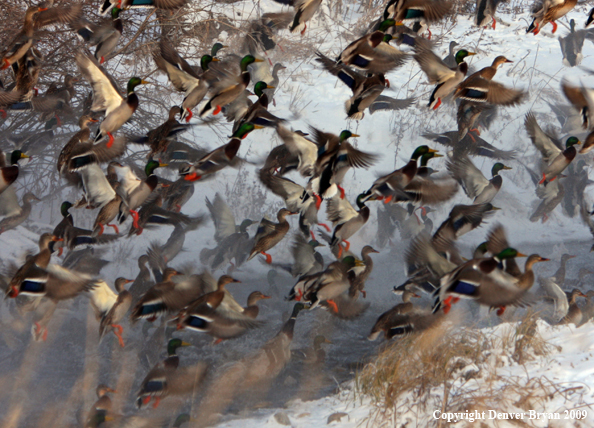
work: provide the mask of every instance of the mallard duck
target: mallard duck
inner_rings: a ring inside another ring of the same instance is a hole
[[[486,27],[489,23],[489,21],[493,21],[492,22],[491,26],[494,31],[496,28],[496,22],[495,15],[498,4],[503,0],[477,0],[476,7],[476,12],[475,25],[482,27]]]
[[[334,224],[334,230],[330,244],[333,247],[344,242],[346,246],[344,251],[348,251],[350,244],[348,239],[355,234],[366,224],[370,214],[370,209],[365,204],[366,192],[357,196],[356,203],[359,210],[355,210],[348,200],[342,199],[337,195],[328,200],[326,210],[328,219]],[[342,254],[339,250],[339,259]]]
[[[563,200],[565,196],[565,189],[559,178],[549,183],[545,186],[540,183],[542,175],[538,173],[525,166],[524,166],[536,188],[536,195],[541,201],[529,218],[531,222],[535,222],[541,220],[543,223],[549,220],[549,215]]]
[[[404,290],[402,297],[402,303],[398,304],[389,310],[380,315],[372,328],[370,333],[367,338],[368,340],[373,341],[377,339],[382,332],[387,340],[391,339],[395,336],[400,336],[414,331],[412,325],[403,325],[404,315],[413,311],[413,303],[411,302],[411,298],[419,298],[420,296],[409,290]]]
[[[322,335],[316,335],[313,341],[313,345],[311,348],[297,349],[292,351],[292,356],[303,360],[305,364],[310,365],[315,365],[324,363],[326,359],[326,353],[322,346],[322,345],[327,344],[332,344],[332,342]]]
[[[499,83],[492,80],[496,73],[499,66],[505,63],[513,62],[503,56],[497,56],[494,60],[491,66],[482,69],[467,78],[458,85],[454,93],[454,97],[478,103],[485,103],[510,106],[522,102],[525,97],[525,92],[521,90],[510,89]]]
[[[480,134],[480,130],[475,125],[478,120],[479,125],[487,127],[490,125],[497,114],[497,106],[485,103],[480,103],[478,104],[472,101],[464,100],[460,100],[457,112],[458,136],[458,140],[461,141],[467,136],[472,140],[473,145],[477,145]],[[461,145],[454,153],[460,153],[467,149],[467,145]],[[475,133],[476,137],[470,133]]]
[[[201,57],[200,64],[202,72],[198,73],[195,68],[188,64],[186,60],[182,58],[167,39],[162,38],[159,47],[159,52],[153,53],[153,58],[158,68],[166,73],[173,86],[179,91],[186,94],[181,106],[182,110],[181,118],[189,122],[193,115],[192,109],[201,102],[208,90],[211,84],[215,82],[219,77],[217,72],[209,68],[210,63],[219,61],[216,55],[219,50],[226,47],[219,43],[215,44],[212,49],[211,55],[204,55]]]
[[[444,156],[435,152],[429,152],[431,153],[426,153],[421,156],[419,167],[418,165],[416,176],[423,178],[429,178],[433,174],[438,172],[432,168],[428,166],[428,161],[437,158]]]
[[[390,27],[395,25],[395,21],[389,19],[383,21],[380,25],[379,30],[361,37],[350,44],[345,48],[337,59],[337,63],[341,63],[347,65],[363,70],[370,74],[385,74],[390,71],[403,65],[407,59],[407,55],[398,50],[386,49],[386,46],[381,46],[384,41],[385,31]]]
[[[262,126],[249,123],[244,123],[233,135],[230,141],[226,144],[217,148],[204,156],[200,159],[189,166],[184,167],[180,169],[180,175],[187,181],[196,181],[215,173],[229,165],[234,160],[241,145],[241,140],[245,138],[249,133],[255,129],[262,129]]]
[[[254,86],[254,93],[258,98],[257,102],[252,103],[248,99],[247,107],[244,114],[235,119],[233,129],[234,133],[242,124],[247,122],[257,124],[266,127],[274,127],[283,120],[268,112],[268,105],[269,101],[268,96],[264,91],[266,88],[275,88],[262,81],[258,81]]]
[[[369,245],[365,245],[361,251],[361,260],[365,267],[362,271],[357,274],[356,275],[352,269],[349,273],[350,285],[349,292],[349,296],[353,298],[357,298],[359,293],[366,297],[365,285],[367,280],[373,271],[374,264],[370,254],[379,252]]]
[[[533,20],[526,32],[528,33],[532,32],[536,36],[546,24],[550,22],[553,26],[553,35],[557,29],[557,25],[555,21],[563,17],[575,7],[577,3],[577,0],[544,0],[532,10]]]
[[[582,323],[583,314],[581,309],[578,305],[576,301],[578,297],[582,297],[587,298],[588,296],[584,294],[581,290],[574,288],[570,293],[566,293],[568,300],[569,307],[567,313],[561,320],[558,324],[573,324],[577,326],[581,325]]]
[[[131,286],[129,288],[129,292],[132,293],[134,306],[137,304],[140,299],[149,289],[153,284],[151,278],[151,274],[150,269],[146,266],[149,261],[149,257],[145,254],[138,258],[138,262],[139,272]]]
[[[526,293],[527,289],[522,287],[521,279],[513,276],[498,267],[508,259],[526,256],[512,248],[506,248],[495,256],[471,260],[462,264],[450,273],[442,277],[439,292],[439,301],[434,308],[434,313],[443,306],[444,313],[448,313],[452,303],[456,303],[457,298],[470,298],[483,305],[499,308],[497,314],[502,316],[505,306],[523,304],[522,299]]]
[[[403,167],[389,174],[376,179],[372,186],[367,192],[366,200],[382,200],[386,204],[391,202],[395,203],[403,201],[424,204],[434,204],[450,199],[457,191],[457,184],[453,181],[448,180],[434,181],[428,177],[417,177],[418,168],[417,161],[423,154],[437,152],[424,145],[416,148],[409,162]]]
[[[69,173],[79,172],[83,169],[87,168],[90,164],[99,164],[107,162],[122,155],[125,152],[128,141],[126,137],[119,136],[111,141],[103,140],[95,144],[91,141],[86,142],[80,141],[74,144],[65,160],[65,164],[66,168]],[[84,175],[81,174],[83,178],[84,183]]]
[[[564,79],[561,83],[561,87],[562,91],[568,100],[579,113],[582,120],[582,125],[584,129],[591,129],[594,125],[594,99],[592,95],[593,90],[582,86],[572,86]]]
[[[243,220],[240,225],[236,225],[234,216],[230,208],[225,202],[218,192],[212,202],[206,197],[206,205],[209,210],[212,219],[215,226],[215,233],[214,237],[218,247],[211,249],[205,248],[200,252],[200,261],[205,265],[209,265],[212,270],[216,270],[228,261],[235,260],[235,267],[241,266],[247,257],[253,245],[247,229],[255,222],[249,219]]]
[[[310,310],[324,302],[334,313],[338,313],[339,309],[334,299],[349,292],[350,282],[348,276],[349,271],[356,267],[362,267],[364,263],[352,256],[348,256],[340,260],[332,263],[322,272],[301,277],[293,287],[288,297],[288,300],[302,301],[311,303]]]
[[[127,192],[123,197],[120,206],[120,210],[118,218],[120,225],[127,219],[127,215],[128,211],[132,215],[134,228],[139,229],[138,221],[139,217],[137,210],[147,199],[156,188],[159,180],[154,171],[157,167],[167,166],[154,160],[150,160],[145,167],[145,172],[147,176],[147,179],[139,184],[133,189]]]
[[[202,290],[200,286],[200,279],[197,275],[193,275],[179,282],[173,282],[173,276],[184,275],[172,268],[166,268],[163,273],[162,281],[154,285],[148,290],[134,307],[131,313],[131,320],[136,321],[139,319],[147,319],[153,322],[159,315],[179,311],[196,299],[202,294]]]
[[[303,36],[307,28],[307,23],[318,10],[323,0],[274,0],[283,4],[288,4],[294,7],[295,13],[293,20],[288,29],[292,32],[300,31],[301,35]]]
[[[7,297],[16,298],[19,294],[38,297],[46,297],[55,302],[73,298],[82,292],[91,290],[95,285],[89,276],[71,271],[63,267],[49,263],[51,258],[50,243],[59,239],[50,234],[44,234],[40,237],[39,244],[40,252],[29,258],[25,264],[17,271],[10,282],[7,292]]]
[[[275,49],[277,45],[276,36],[278,32],[288,27],[294,18],[292,12],[267,12],[249,21],[246,37],[243,38],[242,45],[240,52],[246,52],[254,54],[262,50],[267,57],[267,51]],[[256,78],[252,75],[252,81],[264,80]],[[268,58],[268,62],[272,67],[272,62]]]
[[[3,52],[0,52],[0,61],[2,65],[1,69],[6,69],[18,61],[32,47],[34,40],[34,31],[48,26],[61,23],[69,23],[78,19],[82,12],[82,4],[61,5],[56,7],[47,7],[50,5],[42,4],[35,6],[31,6],[27,8],[22,29],[7,46]]]
[[[364,110],[372,105],[385,88],[387,84],[383,74],[374,74],[369,76],[365,76],[355,71],[343,64],[338,64],[329,58],[319,52],[315,52],[317,56],[316,61],[320,62],[324,68],[332,74],[336,76],[351,89],[353,96],[344,104],[348,119],[361,120],[364,116]]]
[[[272,263],[272,256],[266,253],[283,239],[290,229],[290,225],[286,219],[287,216],[297,214],[296,212],[292,212],[287,209],[283,208],[278,212],[277,217],[278,223],[275,223],[265,218],[260,221],[254,240],[254,245],[248,256],[247,260],[250,260],[259,253],[264,255],[268,264]]]
[[[117,192],[113,199],[102,206],[95,219],[93,226],[93,233],[97,236],[101,236],[104,231],[104,226],[108,226],[113,228],[115,233],[119,235],[119,229],[117,225],[113,222],[119,214],[122,202],[122,198]]]
[[[204,106],[200,112],[200,116],[204,117],[212,112],[214,116],[217,115],[223,107],[234,101],[247,87],[250,81],[250,75],[247,69],[248,65],[257,62],[261,62],[264,61],[251,55],[245,55],[240,62],[240,68],[241,74],[236,80],[222,81],[218,83],[218,88],[214,94]]]
[[[150,150],[147,156],[149,158],[166,151],[170,142],[180,133],[188,129],[189,125],[181,124],[175,119],[176,115],[181,114],[183,110],[178,106],[174,106],[170,108],[167,121],[166,121],[155,129],[149,131],[146,136],[133,138],[130,142],[149,146]]]
[[[31,201],[40,201],[40,199],[31,193],[26,193],[22,199],[22,204],[19,208],[18,213],[8,216],[4,218],[0,221],[0,235],[8,230],[16,228],[18,226],[28,219],[32,208]]]
[[[82,245],[103,244],[111,242],[119,238],[115,235],[94,236],[93,231],[75,227],[72,215],[69,213],[69,209],[73,206],[71,202],[66,201],[61,204],[60,208],[61,214],[63,217],[62,221],[54,228],[53,235],[63,240],[63,245],[59,246],[53,245],[52,249],[55,250],[59,248],[59,255],[62,255],[63,247],[73,250],[77,246]]]
[[[101,5],[100,3],[99,12],[103,16],[113,8],[117,7],[123,10],[138,8],[153,8],[167,10],[174,10],[183,7],[189,0],[105,0]]]
[[[560,143],[543,132],[532,113],[527,113],[524,124],[533,144],[541,153],[546,166],[543,170],[542,174],[542,178],[538,185],[543,184],[546,186],[550,182],[555,180],[567,167],[577,155],[576,145],[582,144],[576,137],[570,136],[566,141],[566,149],[562,151]]]
[[[87,43],[91,46],[96,46],[94,56],[99,62],[99,64],[103,64],[107,58],[116,48],[123,32],[123,24],[120,15],[121,9],[115,6],[111,10],[111,18],[108,20],[99,24],[95,24],[83,18],[72,25],[77,30],[77,34]]]
[[[190,392],[200,384],[206,375],[207,366],[203,363],[196,364],[198,365],[179,368],[179,357],[176,352],[179,347],[193,346],[189,343],[177,338],[174,338],[168,341],[167,349],[168,357],[163,361],[151,369],[143,381],[138,392],[136,404],[139,409],[154,399],[153,408],[157,407],[162,399],[169,395],[182,395]]]
[[[105,419],[110,414],[112,407],[112,403],[111,399],[107,394],[116,392],[115,390],[103,384],[99,384],[96,389],[96,394],[98,399],[93,405],[88,413],[85,424],[85,428],[94,428],[98,425],[94,424],[101,418]]]
[[[279,332],[254,353],[241,361],[244,372],[242,383],[237,386],[244,390],[251,388],[258,390],[257,385],[270,382],[276,378],[288,364],[292,356],[291,348],[296,320],[300,311],[306,309],[306,305],[302,303],[296,303],[289,318],[283,325]]]
[[[468,157],[458,157],[456,158],[449,158],[446,164],[449,171],[454,178],[463,188],[469,198],[474,198],[473,204],[481,204],[491,202],[495,197],[499,191],[503,183],[502,178],[498,173],[502,170],[508,170],[513,169],[499,162],[495,163],[491,169],[492,177],[489,181],[482,173],[471,161]]]
[[[203,216],[194,217],[194,218],[184,214],[167,210],[163,208],[162,196],[157,196],[155,200],[145,203],[138,212],[137,228],[133,224],[131,227],[128,236],[130,237],[135,234],[139,235],[143,233],[144,228],[149,227],[153,227],[156,225],[172,225],[172,226],[193,224],[196,229],[204,220]]]
[[[308,134],[298,131],[292,131],[285,127],[279,123],[276,128],[277,134],[282,140],[289,153],[298,158],[298,164],[296,168],[302,176],[307,177],[312,176],[318,156],[318,147],[314,142],[307,138]]]
[[[256,319],[259,313],[259,308],[257,304],[260,300],[269,299],[271,298],[271,296],[266,295],[259,291],[254,291],[248,296],[247,301],[247,305],[244,309],[243,313],[250,318]]]
[[[290,269],[292,276],[297,277],[314,274],[324,269],[324,257],[315,249],[324,245],[314,239],[307,241],[303,235],[299,234],[295,234],[291,249],[292,254],[294,261]]]
[[[115,287],[117,294],[113,292],[106,282],[102,280],[97,281],[94,289],[90,292],[91,296],[91,302],[95,310],[96,318],[100,322],[99,331],[100,340],[104,335],[107,328],[111,328],[118,339],[120,346],[124,348],[124,342],[122,337],[123,327],[119,324],[125,317],[132,304],[132,294],[124,288],[126,284],[134,281],[120,277],[115,280]]]
[[[507,151],[498,149],[480,137],[471,138],[471,135],[466,135],[461,139],[459,139],[459,130],[454,131],[450,131],[439,134],[435,133],[426,133],[421,135],[422,137],[438,143],[444,145],[452,147],[454,151],[454,154],[463,153],[468,155],[488,157],[501,160],[509,160],[514,159],[517,153],[513,150]]]
[[[443,2],[431,0],[394,0],[389,2],[386,11],[391,6],[389,17],[398,23],[407,22],[419,22],[428,23],[440,21],[448,14],[452,7],[452,3],[448,2]]]
[[[409,162],[403,167],[385,176],[378,178],[367,193],[368,195],[367,199],[382,200],[390,202],[394,198],[392,194],[394,190],[403,188],[410,183],[416,174],[418,166],[417,161],[423,154],[437,152],[437,150],[432,149],[425,145],[416,148],[411,157]]]
[[[314,172],[308,184],[307,189],[313,192],[319,207],[322,198],[326,199],[330,198],[339,191],[341,199],[344,199],[345,193],[341,185],[347,170],[353,167],[362,168],[368,168],[378,159],[376,155],[361,151],[352,146],[347,140],[352,137],[359,137],[346,129],[338,135],[323,132],[313,127],[311,129],[314,136],[314,140],[318,146],[318,157],[315,165]]]
[[[35,97],[37,98],[38,92],[37,85],[43,59],[43,55],[35,47],[31,47],[12,67],[15,75],[15,86],[13,89],[14,94],[19,93],[22,95],[20,99],[15,101],[15,103],[18,101],[30,101]]]
[[[195,331],[204,332],[216,338],[214,345],[222,341],[240,336],[249,330],[261,326],[262,322],[254,320],[254,308],[245,312],[247,308],[243,308],[224,287],[230,283],[238,283],[239,281],[227,275],[221,276],[217,282],[209,273],[203,273],[202,278],[203,290],[207,292],[179,313],[177,326],[178,330],[185,328]]]
[[[432,51],[431,46],[428,42],[422,42],[420,39],[415,45],[415,53],[414,58],[420,66],[422,71],[427,75],[430,84],[437,84],[431,96],[427,106],[435,110],[441,105],[443,99],[451,94],[464,79],[468,71],[468,66],[464,59],[475,54],[464,49],[458,51],[455,56],[456,67],[452,69]]]
[[[575,22],[572,18],[570,21],[570,33],[564,37],[559,37],[559,42],[563,57],[563,64],[567,66],[572,67],[579,65],[583,59],[582,50],[584,40],[586,36],[586,32],[583,30],[575,31]]]
[[[19,160],[30,157],[28,155],[19,150],[14,150],[10,156],[10,165],[5,165],[4,158],[3,154],[0,154],[0,157],[2,160],[0,164],[0,194],[2,194],[11,184],[15,182],[18,177],[19,173]]]
[[[319,223],[317,215],[320,207],[319,202],[320,200],[314,197],[311,192],[302,186],[286,178],[277,175],[273,175],[264,169],[261,169],[259,175],[261,182],[273,193],[283,199],[288,210],[295,213],[299,213],[299,227],[301,231],[305,236],[311,233],[312,239],[316,240],[311,227],[318,223],[330,231],[329,227],[323,223]]]
[[[138,77],[132,77],[128,82],[126,99],[122,96],[114,81],[92,55],[81,51],[77,53],[75,58],[81,72],[87,81],[91,84],[93,91],[93,103],[90,110],[94,112],[101,111],[105,111],[105,117],[100,125],[96,140],[106,136],[110,137],[106,147],[110,148],[114,141],[113,133],[121,128],[132,116],[138,106],[138,97],[135,92],[135,88],[139,85],[149,83]]]
[[[66,144],[61,151],[57,163],[57,169],[61,174],[66,171],[66,167],[72,155],[74,148],[80,143],[86,143],[90,140],[91,132],[89,127],[89,123],[97,122],[98,121],[89,115],[84,115],[80,117],[79,122],[80,131],[74,134]]]
[[[457,266],[463,262],[455,245],[455,238],[441,234],[435,234],[432,238],[426,233],[419,233],[412,241],[405,254],[405,261],[408,280],[400,286],[394,286],[394,292],[398,294],[412,287],[428,293],[432,293],[438,288],[441,277],[454,270]]]
[[[455,205],[450,212],[447,219],[441,224],[433,236],[438,236],[447,237],[453,240],[457,239],[463,235],[480,226],[484,220],[494,214],[494,212],[500,209],[489,203],[466,205]]]
[[[565,284],[566,270],[566,265],[568,261],[576,257],[575,255],[567,254],[568,253],[561,255],[560,265],[558,269],[551,277],[554,281],[561,285]]]

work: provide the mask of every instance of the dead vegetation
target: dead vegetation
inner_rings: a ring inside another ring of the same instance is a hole
[[[557,394],[585,393],[582,385],[563,385],[545,377],[529,378],[524,373],[520,376],[507,371],[508,366],[523,366],[538,357],[547,356],[556,351],[560,351],[547,343],[538,332],[537,323],[539,319],[537,314],[529,313],[520,323],[502,325],[493,331],[464,327],[448,331],[450,327],[446,324],[420,334],[389,344],[374,361],[365,366],[356,378],[355,399],[370,398],[375,409],[368,420],[368,426],[382,426],[383,422],[388,426],[439,426],[440,420],[435,420],[431,415],[436,410],[443,412],[485,411],[490,410],[505,412],[545,409],[548,401]]]

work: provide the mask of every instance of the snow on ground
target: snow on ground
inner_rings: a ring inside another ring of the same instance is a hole
[[[563,67],[557,36],[568,33],[568,19],[575,18],[579,28],[585,19],[586,6],[579,7],[559,22],[558,35],[551,35],[549,25],[538,36],[526,35],[528,4],[524,13],[509,11],[497,14],[501,21],[495,31],[472,26],[473,16],[458,15],[456,25],[432,26],[433,38],[442,41],[436,50],[445,56],[449,40],[456,40],[460,46],[479,53],[468,61],[477,69],[491,64],[494,57],[503,53],[515,62],[500,69],[495,80],[513,87],[529,89],[529,100],[518,107],[500,109],[499,119],[481,136],[501,149],[518,151],[518,159],[509,163],[514,169],[503,173],[504,186],[493,203],[503,209],[491,220],[504,223],[514,244],[524,253],[531,249],[556,260],[566,251],[577,252],[579,257],[569,265],[568,277],[577,277],[577,268],[591,266],[591,236],[578,217],[568,218],[558,207],[547,223],[531,223],[528,219],[537,202],[533,185],[522,165],[535,166],[538,156],[523,128],[524,115],[532,109],[541,124],[560,128],[546,101],[566,104],[558,89],[562,76],[567,76],[575,83],[592,81],[583,69]],[[362,136],[354,141],[359,148],[382,155],[372,171],[351,171],[345,179],[347,196],[351,201],[370,186],[377,174],[389,172],[405,164],[416,146],[429,143],[420,136],[424,131],[441,132],[455,129],[455,107],[446,104],[434,112],[424,107],[432,89],[413,60],[388,76],[392,89],[383,94],[400,98],[417,97],[417,104],[404,112],[367,114],[361,122],[346,122],[343,103],[351,95],[344,85],[315,65],[314,48],[330,56],[336,55],[359,34],[363,9],[345,8],[339,17],[324,2],[321,14],[314,18],[304,39],[284,32],[280,41],[302,40],[311,44],[310,55],[296,59],[288,52],[275,51],[270,57],[287,65],[276,93],[276,108],[270,107],[274,114],[289,119],[292,128],[307,130],[308,124],[336,134],[347,127]],[[137,337],[130,337],[132,350],[107,349],[106,338],[99,349],[91,335],[84,350],[79,346],[87,331],[97,332],[84,298],[72,304],[62,304],[56,313],[61,321],[50,325],[50,338],[46,344],[28,344],[30,324],[4,334],[5,347],[0,348],[3,379],[14,380],[18,375],[19,355],[33,347],[45,357],[26,380],[18,384],[25,403],[36,409],[66,398],[82,373],[86,375],[114,353],[115,366],[93,374],[93,383],[85,377],[84,397],[75,395],[67,418],[94,402],[94,385],[101,381],[110,383],[119,373],[122,354],[136,373],[125,408],[133,413],[133,395],[145,372],[163,353],[141,360],[131,358]],[[325,367],[331,382],[312,395],[316,398],[330,393],[338,383],[353,377],[352,364],[376,354],[378,345],[363,340],[377,316],[397,302],[391,292],[392,286],[404,280],[402,257],[406,245],[396,238],[394,246],[377,256],[378,264],[367,286],[370,309],[356,321],[338,321],[322,310],[299,317],[293,347],[311,346],[312,337],[322,331],[335,343],[327,348],[328,360]],[[510,359],[496,371],[503,376],[534,377],[545,375],[557,381],[585,387],[565,397],[556,393],[543,410],[558,411],[594,401],[591,393],[592,324],[578,330],[568,327],[548,327],[540,323],[539,329],[552,345],[562,346],[562,350],[519,366]],[[275,414],[285,412],[293,426],[322,427],[332,413],[343,412],[349,415],[332,426],[376,426],[369,412],[376,410],[368,399],[353,399],[352,385],[342,386],[343,392],[312,401],[293,399],[285,410],[281,397],[269,409],[241,413],[242,418],[222,422],[221,427],[278,426]],[[260,186],[255,174],[258,167],[247,162],[239,168],[221,171],[214,180],[196,184],[196,192],[183,211],[190,214],[205,211],[204,199],[220,192],[226,195],[239,220],[246,216],[257,219],[265,214],[272,216],[281,204],[270,192],[254,207],[254,194],[244,189]],[[184,351],[181,361],[203,359],[218,364],[234,360],[259,347],[277,332],[291,305],[281,300],[295,280],[281,273],[274,302],[264,301],[261,312],[267,326],[242,338],[211,348],[208,337],[183,334],[196,345],[196,351]],[[28,228],[22,227],[0,235],[1,261],[22,261],[26,251],[36,249],[37,232],[50,231],[59,220],[59,199],[52,204],[36,204]],[[154,238],[164,243],[171,228],[155,231],[145,231],[142,236],[117,242],[104,257],[113,261],[101,274],[112,282],[117,276],[135,277],[138,270],[135,262]],[[272,288],[266,281],[267,269],[254,260],[242,267],[236,274],[246,285],[232,290],[241,303],[255,288],[267,292]],[[251,162],[261,163],[268,151],[278,143],[271,130],[254,131],[243,143],[239,155]],[[212,224],[188,233],[184,252],[171,264],[175,266],[197,261],[200,249],[214,245]],[[262,13],[284,9],[270,0],[264,0],[255,11],[253,1],[220,6],[230,16],[253,17]],[[218,127],[195,127],[192,139],[201,146],[213,148],[226,141],[229,131]],[[351,242],[355,251],[376,240],[375,207],[372,207],[372,218]],[[454,199],[429,215],[435,225],[440,223],[455,203],[469,203],[462,191]],[[460,242],[467,247],[482,241],[488,225],[464,236]],[[89,228],[96,214],[81,210],[74,213],[76,225]],[[289,238],[272,251],[275,259],[289,260]],[[421,412],[417,415],[401,415],[411,420],[410,426],[427,426],[429,413]],[[583,66],[594,70],[591,41],[585,41]],[[17,400],[0,391],[0,410],[12,409]],[[488,177],[493,161],[477,157],[473,160]],[[556,271],[556,262],[536,268],[540,276]],[[434,168],[445,171],[444,161],[431,162]],[[60,387],[54,390],[53,378],[44,369],[58,377]],[[79,196],[73,191],[60,196],[73,200]],[[493,335],[508,326],[493,327]],[[33,388],[32,379],[46,388]],[[591,154],[581,157],[591,164]],[[500,354],[508,356],[510,349],[503,349]],[[3,323],[10,317],[2,311]],[[560,427],[574,422],[560,421]],[[27,416],[35,420],[35,410]],[[592,416],[584,426],[592,426]],[[277,395],[285,398],[286,390]]]
[[[480,412],[474,421],[461,410],[444,410],[445,421],[452,422],[446,426],[461,427],[472,426],[480,420],[485,426],[503,428],[517,426],[517,422],[508,420],[502,413],[513,414],[531,427],[591,427],[594,423],[594,369],[592,362],[594,355],[594,324],[590,323],[576,330],[573,326],[551,326],[542,321],[538,321],[538,332],[548,344],[548,352],[545,356],[532,353],[529,361],[519,364],[512,358],[513,348],[502,348],[498,346],[503,338],[509,337],[517,327],[517,323],[504,323],[496,327],[483,329],[482,333],[497,345],[484,351],[489,357],[486,362],[477,366],[470,362],[454,374],[449,393],[460,396],[488,390],[497,391],[507,383],[517,383],[520,387],[546,385],[549,395],[544,400],[538,397],[522,402],[523,396],[510,395],[509,399],[513,404],[503,409],[486,405],[465,410],[470,413]],[[394,408],[388,410],[386,420],[379,415],[379,407],[373,404],[370,398],[356,394],[355,382],[344,383],[340,392],[333,396],[306,402],[298,400],[289,403],[285,409],[272,409],[262,410],[248,418],[234,419],[218,424],[217,428],[266,427],[282,427],[289,420],[292,427],[319,427],[328,425],[339,428],[386,426],[426,427],[434,425],[441,416],[441,404],[443,397],[443,387],[435,388],[428,392],[436,406],[422,410],[415,406],[415,397],[405,393],[400,396]]]

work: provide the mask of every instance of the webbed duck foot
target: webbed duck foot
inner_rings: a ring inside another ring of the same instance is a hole
[[[331,232],[332,230],[327,224],[323,223],[317,223],[321,226],[325,228],[327,232]]]
[[[267,264],[271,264],[272,263],[272,259],[271,255],[264,252],[265,251],[260,251],[262,252],[260,253],[266,257],[266,262]]]
[[[129,210],[130,213],[133,218],[133,224],[134,228],[139,229],[138,221],[139,219],[139,215],[137,211],[135,210]]]
[[[161,399],[159,398],[161,397],[156,397],[154,402],[152,406],[154,410],[155,409],[159,406],[159,404]]]
[[[502,316],[504,314],[506,307],[507,306],[501,306],[497,309],[497,313],[496,311],[497,316]]]
[[[330,300],[332,299],[328,300],[325,302],[329,305],[327,306],[330,307],[334,313],[338,313],[338,307],[334,300]]]
[[[118,229],[117,225],[113,224],[107,224],[107,226],[112,227],[117,235],[118,233],[119,235],[119,227]],[[103,233],[103,229],[102,227],[102,232],[100,233]]]
[[[346,250],[344,251],[348,251],[350,248],[350,242],[346,240],[344,240],[342,241],[346,244],[344,249]]]
[[[111,148],[114,142],[114,138],[112,134],[109,132],[107,132],[109,139],[108,143],[106,145],[107,148]]]
[[[118,339],[119,343],[122,348],[124,347],[124,342],[122,336],[123,331],[123,327],[120,325],[116,324],[112,324],[111,326],[113,329],[113,333],[115,334]]]
[[[339,185],[338,184],[336,185],[337,187],[340,191],[340,198],[343,199],[345,198],[345,192],[344,188],[343,188]]]
[[[188,123],[191,119],[193,117],[193,113],[191,109],[187,109],[188,115],[186,117],[186,123]]]

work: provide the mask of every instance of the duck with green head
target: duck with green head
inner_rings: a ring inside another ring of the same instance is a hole
[[[413,179],[416,175],[418,170],[418,159],[422,156],[428,153],[437,153],[437,150],[432,149],[425,145],[421,145],[415,149],[408,163],[403,167],[385,176],[378,178],[367,193],[365,200],[383,200],[386,204],[392,201],[397,193],[405,193],[405,188]]]
[[[459,84],[463,81],[467,74],[468,70],[468,65],[464,60],[469,56],[475,55],[475,53],[462,49],[457,52],[455,56],[457,67],[452,69],[438,56],[432,51],[430,43],[421,38],[415,39],[415,53],[414,58],[418,63],[423,71],[427,76],[429,83],[437,85],[431,95],[428,105],[429,108],[436,109],[441,105],[443,99],[451,94]]]
[[[132,116],[138,107],[139,103],[139,99],[135,92],[137,86],[149,83],[138,77],[132,77],[127,83],[127,98],[120,97],[116,99],[113,95],[114,91],[119,94],[117,90],[113,85],[112,81],[98,66],[96,60],[88,57],[81,53],[77,56],[77,60],[83,74],[90,82],[93,88],[94,94],[92,109],[105,109],[106,115],[99,127],[95,141],[108,137],[107,148],[111,148],[114,142],[113,133],[120,129]]]
[[[107,28],[106,26],[96,26],[91,23],[82,21],[87,24],[78,29],[77,32],[90,46],[96,45],[94,56],[99,62],[99,64],[103,64],[106,60],[106,57],[114,51],[117,46],[123,32],[123,24],[120,15],[121,10],[118,6],[111,8],[111,28]]]
[[[473,205],[490,203],[498,193],[501,188],[503,182],[499,172],[503,170],[511,170],[512,168],[507,166],[500,162],[495,163],[491,170],[492,177],[489,181],[467,156],[463,155],[459,155],[448,159],[446,164],[448,170],[452,176],[463,188],[469,198],[473,198]]]
[[[19,150],[14,150],[10,156],[10,165],[4,165],[4,155],[0,153],[0,161],[3,161],[0,164],[0,194],[6,190],[18,177],[19,173],[19,161],[25,158],[29,158],[29,156]]]
[[[548,166],[544,169],[542,179],[539,183],[545,186],[550,182],[554,180],[566,169],[576,156],[578,152],[575,146],[581,145],[581,141],[576,136],[570,136],[566,141],[566,149],[560,153],[549,162]]]
[[[140,409],[143,405],[147,405],[154,398],[153,408],[157,407],[161,399],[170,394],[176,392],[175,384],[176,372],[179,365],[179,357],[177,354],[177,348],[191,346],[193,345],[178,338],[174,338],[168,341],[167,349],[168,357],[162,362],[156,365],[147,375],[143,381],[137,396],[136,406]]]
[[[341,184],[347,171],[352,167],[367,168],[373,164],[377,157],[372,154],[358,150],[346,140],[360,136],[348,130],[343,130],[338,136],[334,134],[324,132],[312,127],[311,129],[314,137],[314,141],[318,147],[318,156],[314,168],[314,173],[309,182],[307,188],[312,191],[316,200],[316,206],[319,210],[323,197],[325,199],[331,198],[338,191],[340,191],[340,198],[344,200],[345,194]]]
[[[157,186],[159,179],[154,173],[155,169],[168,166],[167,164],[161,163],[152,159],[145,165],[145,171],[147,179],[134,188],[126,195],[124,197],[120,205],[119,220],[120,225],[127,219],[127,213],[131,214],[133,218],[133,224],[136,229],[138,229],[138,213],[136,210],[142,205]]]
[[[247,122],[240,126],[232,136],[230,141],[226,144],[217,148],[189,166],[182,168],[179,173],[187,181],[196,181],[201,179],[206,176],[213,174],[230,165],[235,158],[238,151],[241,145],[241,140],[246,138],[249,133],[256,129],[261,129],[264,127]]]
[[[416,175],[423,178],[431,177],[431,174],[435,173],[436,171],[430,167],[427,166],[429,160],[444,156],[435,152],[428,152],[421,156],[420,166],[418,167]]]
[[[167,74],[170,81],[177,91],[183,92],[185,96],[181,106],[182,110],[181,119],[186,119],[186,123],[190,121],[193,115],[192,109],[201,102],[213,82],[217,79],[217,75],[216,71],[209,68],[212,62],[217,62],[220,60],[215,56],[220,50],[227,47],[219,43],[215,43],[211,50],[211,54],[206,54],[201,57],[200,61],[201,73],[194,68],[183,58],[178,53],[166,38],[161,38],[159,53],[154,53],[153,58],[158,68]]]
[[[263,91],[267,89],[273,89],[276,87],[268,85],[266,82],[260,81],[254,85],[254,93],[258,98],[258,100],[249,106],[241,118],[235,122],[233,129],[235,131],[244,123],[249,122],[266,127],[274,127],[283,120],[270,113],[267,109],[268,109],[269,100],[268,95]]]
[[[231,103],[245,91],[250,82],[250,75],[247,67],[254,62],[262,62],[263,60],[250,55],[245,55],[240,62],[240,67],[241,73],[237,80],[234,84],[222,88],[216,93],[211,98],[205,105],[201,111],[199,116],[204,117],[211,113],[216,116],[220,112],[222,108]]]
[[[507,260],[526,256],[510,246],[492,257],[473,259],[464,263],[450,273],[446,274],[441,280],[441,285],[439,289],[439,301],[434,308],[435,313],[443,306],[444,313],[448,313],[452,304],[457,302],[459,298],[473,299],[478,303],[486,306],[499,308],[518,303],[527,290],[519,286],[519,279],[501,269],[501,263]]]

